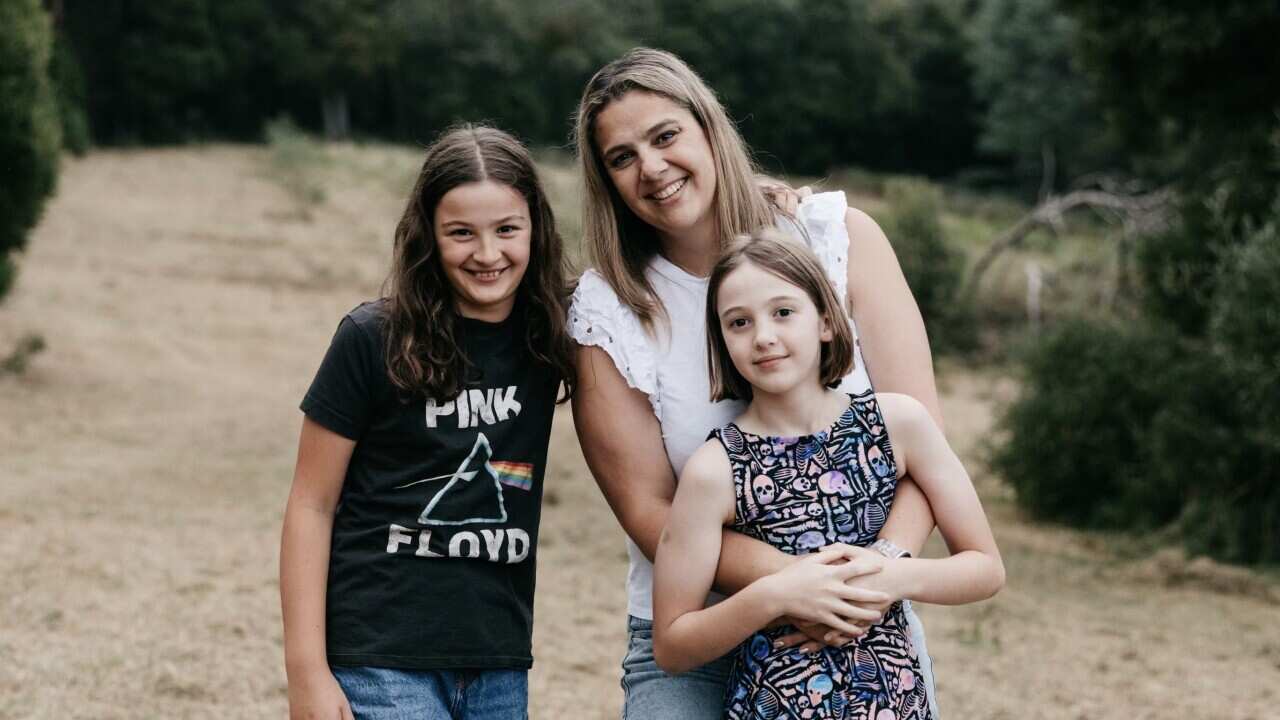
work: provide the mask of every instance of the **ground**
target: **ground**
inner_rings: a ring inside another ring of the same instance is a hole
[[[98,153],[65,162],[59,190],[32,239],[16,289],[0,308],[0,354],[26,333],[39,333],[48,344],[22,375],[0,376],[0,710],[0,718],[278,718],[286,715],[277,575],[280,521],[290,481],[300,417],[296,407],[343,312],[377,293],[388,260],[390,241],[417,158],[413,149],[339,147],[301,170],[313,189],[299,193],[263,148],[213,147]],[[948,434],[976,476],[1008,568],[1008,586],[994,600],[961,608],[921,607],[937,672],[940,702],[946,718],[1272,718],[1280,689],[1280,586],[1255,573],[1182,558],[1178,553],[1126,554],[1126,540],[1037,525],[1020,516],[1001,482],[986,475],[980,462],[996,406],[1016,388],[996,371],[946,363],[939,370]],[[615,718],[620,708],[619,663],[625,646],[624,538],[584,466],[568,411],[558,412],[545,494],[531,690],[533,718]],[[566,227],[572,229],[572,175],[552,167],[547,176]]]

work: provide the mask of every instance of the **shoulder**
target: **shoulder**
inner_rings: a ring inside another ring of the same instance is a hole
[[[721,521],[732,522],[734,506],[732,470],[727,454],[719,441],[713,438],[698,448],[686,463],[681,473],[677,487],[678,495],[693,501],[705,511],[714,510],[723,515]]]
[[[922,444],[941,432],[924,404],[912,396],[902,393],[883,392],[875,394],[896,454],[902,459],[909,455],[912,447],[919,448]]]
[[[718,484],[722,484],[731,471],[729,459],[724,448],[718,439],[712,438],[703,443],[693,454],[684,466],[680,478],[681,483],[688,481],[699,483],[714,482]]]
[[[343,326],[348,324],[361,331],[371,339],[380,337],[386,320],[387,302],[386,298],[366,301],[359,304],[344,316]]]
[[[846,227],[851,240],[867,238],[885,238],[885,234],[877,222],[863,210],[851,206],[846,208],[844,215]]]
[[[568,313],[568,331],[574,342],[581,347],[599,346],[607,353],[628,385],[649,395],[654,405],[655,414],[661,416],[655,398],[657,387],[657,360],[648,335],[642,323],[632,310],[623,303],[602,275],[594,269],[587,269],[578,281]]]

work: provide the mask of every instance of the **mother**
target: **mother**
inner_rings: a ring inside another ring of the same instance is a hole
[[[843,193],[826,193],[807,199],[793,218],[775,206],[761,189],[748,150],[714,94],[686,64],[670,53],[639,47],[601,69],[588,84],[577,112],[576,146],[586,186],[584,232],[595,268],[584,273],[572,300],[570,329],[578,345],[579,386],[573,402],[575,422],[587,463],[629,539],[629,647],[624,663],[625,718],[719,718],[729,664],[723,659],[679,676],[667,676],[652,661],[652,559],[669,511],[679,471],[710,431],[743,411],[739,402],[711,403],[705,337],[707,277],[725,240],[774,223],[807,241],[823,261],[838,291],[846,292],[862,346],[856,369],[841,385],[848,390],[865,389],[873,377],[877,389],[912,394],[941,422],[928,342],[920,314],[885,235],[868,215],[846,206]],[[731,593],[795,560],[763,543],[726,530],[716,581],[717,588]],[[927,502],[915,484],[903,481],[882,535],[891,556],[899,546],[916,553],[934,524]],[[933,705],[932,675],[917,618],[908,611]],[[826,638],[825,627],[802,628],[814,640]]]

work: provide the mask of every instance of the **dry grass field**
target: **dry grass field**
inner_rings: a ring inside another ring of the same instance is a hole
[[[65,163],[60,188],[33,237],[16,289],[0,309],[0,353],[25,333],[41,333],[48,345],[23,374],[0,377],[0,718],[280,718],[286,715],[277,579],[278,530],[290,480],[300,415],[296,408],[342,313],[379,290],[394,226],[418,157],[412,150],[340,146],[284,164],[264,148],[210,146],[141,152],[99,152]],[[947,365],[939,372],[950,437],[970,460],[1005,554],[1009,586],[993,601],[962,608],[923,608],[946,718],[1218,718],[1240,720],[1280,717],[1280,584],[1251,572],[1184,560],[1174,552],[1136,558],[1118,551],[1118,539],[1032,525],[1016,513],[1000,483],[984,477],[977,459],[998,403],[1013,392],[1012,383],[988,372]],[[532,706],[534,718],[615,718],[620,708],[619,666],[625,643],[623,537],[585,469],[567,412],[560,411],[555,429],[540,553]],[[571,174],[554,168],[547,174],[571,238],[576,235]]]

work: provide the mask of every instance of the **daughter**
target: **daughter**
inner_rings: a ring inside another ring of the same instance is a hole
[[[545,461],[559,384],[572,394],[574,376],[565,324],[567,293],[560,238],[529,154],[513,137],[492,128],[468,126],[447,132],[430,147],[395,237],[394,259],[382,299],[360,305],[344,317],[300,409],[305,412],[294,479],[285,516],[280,569],[290,712],[295,718],[510,718],[526,717],[536,550]]]
[[[766,229],[729,247],[712,271],[706,304],[712,399],[741,398],[751,403],[736,421],[716,430],[685,466],[656,556],[654,650],[658,665],[677,674],[738,648],[725,700],[728,718],[850,718],[882,720],[930,718],[918,662],[899,599],[958,605],[991,597],[1004,583],[1004,569],[983,510],[966,472],[922,404],[908,396],[890,393],[849,396],[829,388],[850,370],[854,344],[847,317],[816,257],[808,248]],[[898,479],[908,472],[926,494],[952,555],[942,560],[898,559],[885,561],[879,573],[861,575],[876,556],[855,549],[873,542],[888,515]],[[716,571],[722,527],[745,533],[806,559],[759,580],[719,604],[703,608]],[[820,622],[857,639],[842,649],[827,647],[812,655],[774,645],[789,628],[768,626],[781,616]],[[839,601],[815,602],[814,597],[829,597],[832,586],[853,602],[887,606],[882,619],[864,631],[865,614]]]

